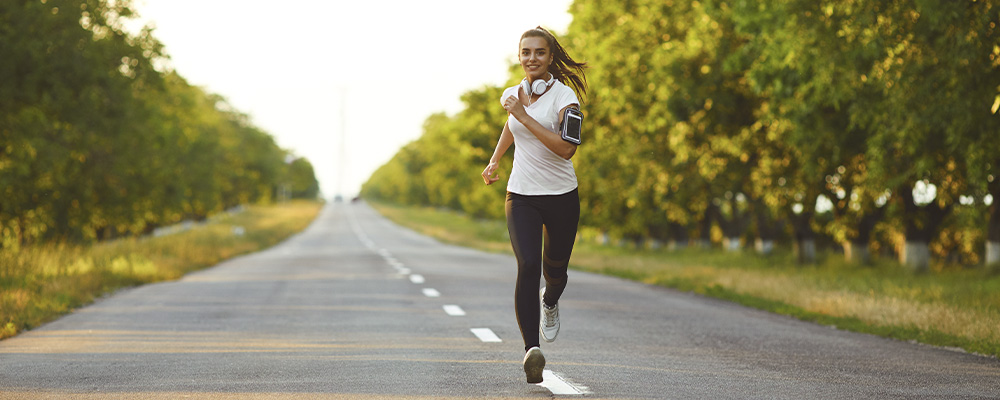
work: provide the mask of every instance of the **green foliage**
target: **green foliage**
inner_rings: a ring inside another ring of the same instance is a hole
[[[13,251],[23,245],[53,240],[90,241],[141,233],[185,219],[204,219],[208,214],[241,204],[271,201],[281,186],[292,185],[295,196],[314,198],[318,190],[311,166],[302,158],[286,165],[287,151],[279,148],[271,136],[252,125],[248,117],[233,110],[222,98],[191,86],[175,73],[158,71],[153,64],[166,56],[148,28],[133,36],[122,29],[122,23],[132,17],[131,1],[79,0],[17,1],[2,2],[0,9],[0,88],[0,250]]]
[[[478,217],[498,218],[503,215],[502,201],[504,194],[496,189],[506,187],[506,179],[512,167],[512,160],[509,156],[500,166],[501,180],[490,186],[483,185],[480,174],[492,155],[507,115],[498,103],[503,90],[495,86],[467,92],[462,99],[466,108],[454,117],[436,113],[425,121],[423,137],[403,147],[387,164],[379,168],[363,186],[361,192],[364,197],[407,204],[439,206],[461,210]]]
[[[1000,242],[1000,186],[995,167],[1000,164],[1000,46],[1000,4],[973,0],[880,1],[786,0],[763,2],[640,0],[610,3],[592,0],[576,0],[570,8],[574,20],[560,40],[576,59],[588,62],[589,99],[584,103],[586,141],[574,158],[581,190],[582,224],[600,229],[614,238],[686,242],[691,237],[719,242],[723,237],[768,240],[814,240],[898,256],[906,242],[929,242],[939,268],[952,263],[977,264],[986,240]],[[498,215],[502,208],[496,189],[479,184],[479,175],[500,132],[504,116],[492,89],[466,94],[466,109],[454,116],[436,115],[427,120],[424,134],[368,180],[366,196],[402,203],[441,206],[484,216]],[[911,191],[920,184],[936,187],[934,200],[915,199]],[[510,84],[520,80],[520,70],[512,65]],[[993,205],[987,210],[985,198],[995,191]],[[832,207],[816,207],[826,199]]]
[[[314,199],[318,196],[319,190],[319,185],[315,175],[313,167],[306,158],[295,158],[289,166],[289,173],[291,184],[291,195],[293,198]]]

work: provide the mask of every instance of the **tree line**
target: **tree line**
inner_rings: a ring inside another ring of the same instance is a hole
[[[211,213],[241,204],[271,201],[281,197],[315,198],[319,190],[311,163],[278,147],[273,138],[218,96],[191,85],[174,71],[162,71],[154,65],[166,59],[163,48],[148,28],[136,34],[128,33],[122,25],[135,15],[128,0],[17,0],[0,2],[0,112],[0,248],[7,249],[41,241],[90,241],[149,232],[157,227],[189,219],[203,219]]]
[[[631,242],[719,245],[734,249],[753,244],[760,252],[770,252],[775,242],[792,244],[804,262],[814,259],[816,245],[831,247],[853,260],[865,260],[874,252],[893,256],[918,269],[927,268],[930,259],[965,265],[1000,262],[1000,163],[1000,6],[996,2],[936,0],[783,0],[766,2],[639,0],[612,2],[577,0],[571,5],[572,23],[560,39],[574,57],[588,62],[589,97],[584,105],[585,141],[574,158],[581,189],[582,223]],[[438,114],[427,119],[423,134],[372,175],[362,190],[365,196],[402,203],[444,206],[487,218],[502,217],[502,192],[483,185],[479,174],[491,155],[506,117],[498,101],[502,88],[489,86],[464,94],[465,109],[453,116]],[[508,85],[516,84],[524,74],[514,65]],[[510,171],[509,155],[501,171]]]

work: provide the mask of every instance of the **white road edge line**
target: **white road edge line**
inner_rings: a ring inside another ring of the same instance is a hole
[[[413,274],[409,276],[409,278],[413,284],[422,284],[425,282],[425,278],[421,275],[417,274]]]
[[[472,328],[471,332],[476,336],[483,342],[503,342],[493,331],[488,328]]]
[[[456,305],[444,305],[443,308],[446,313],[451,316],[465,316],[466,314],[464,310],[460,306]]]
[[[422,291],[425,296],[428,297],[440,297],[441,294],[436,289],[430,288],[424,288]]]
[[[543,382],[536,385],[544,387],[550,391],[553,395],[581,395],[590,393],[587,387],[579,387],[568,382],[550,370],[543,370]]]
[[[378,248],[375,244],[363,231],[361,227],[356,218],[355,214],[352,209],[347,212],[348,220],[352,230],[356,236],[365,246],[374,251],[378,251]]]

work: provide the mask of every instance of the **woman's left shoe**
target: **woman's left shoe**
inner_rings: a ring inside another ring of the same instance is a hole
[[[545,288],[540,289],[541,316],[540,325],[540,333],[543,339],[547,342],[553,342],[558,334],[560,328],[558,303],[551,308],[545,305],[544,298]]]

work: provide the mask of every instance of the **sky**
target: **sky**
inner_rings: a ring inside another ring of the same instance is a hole
[[[540,24],[558,35],[565,32],[571,20],[568,10],[571,0],[510,0],[498,2],[438,0],[392,1],[291,0],[282,2],[255,0],[133,0],[139,16],[132,26],[151,25],[170,58],[167,64],[192,84],[225,97],[237,110],[249,114],[256,125],[274,136],[278,145],[312,162],[324,196],[354,196],[373,171],[390,159],[404,145],[420,137],[425,119],[435,112],[455,113],[461,110],[460,94],[489,85],[503,85],[507,82],[509,65],[516,62],[518,40],[523,32]]]

